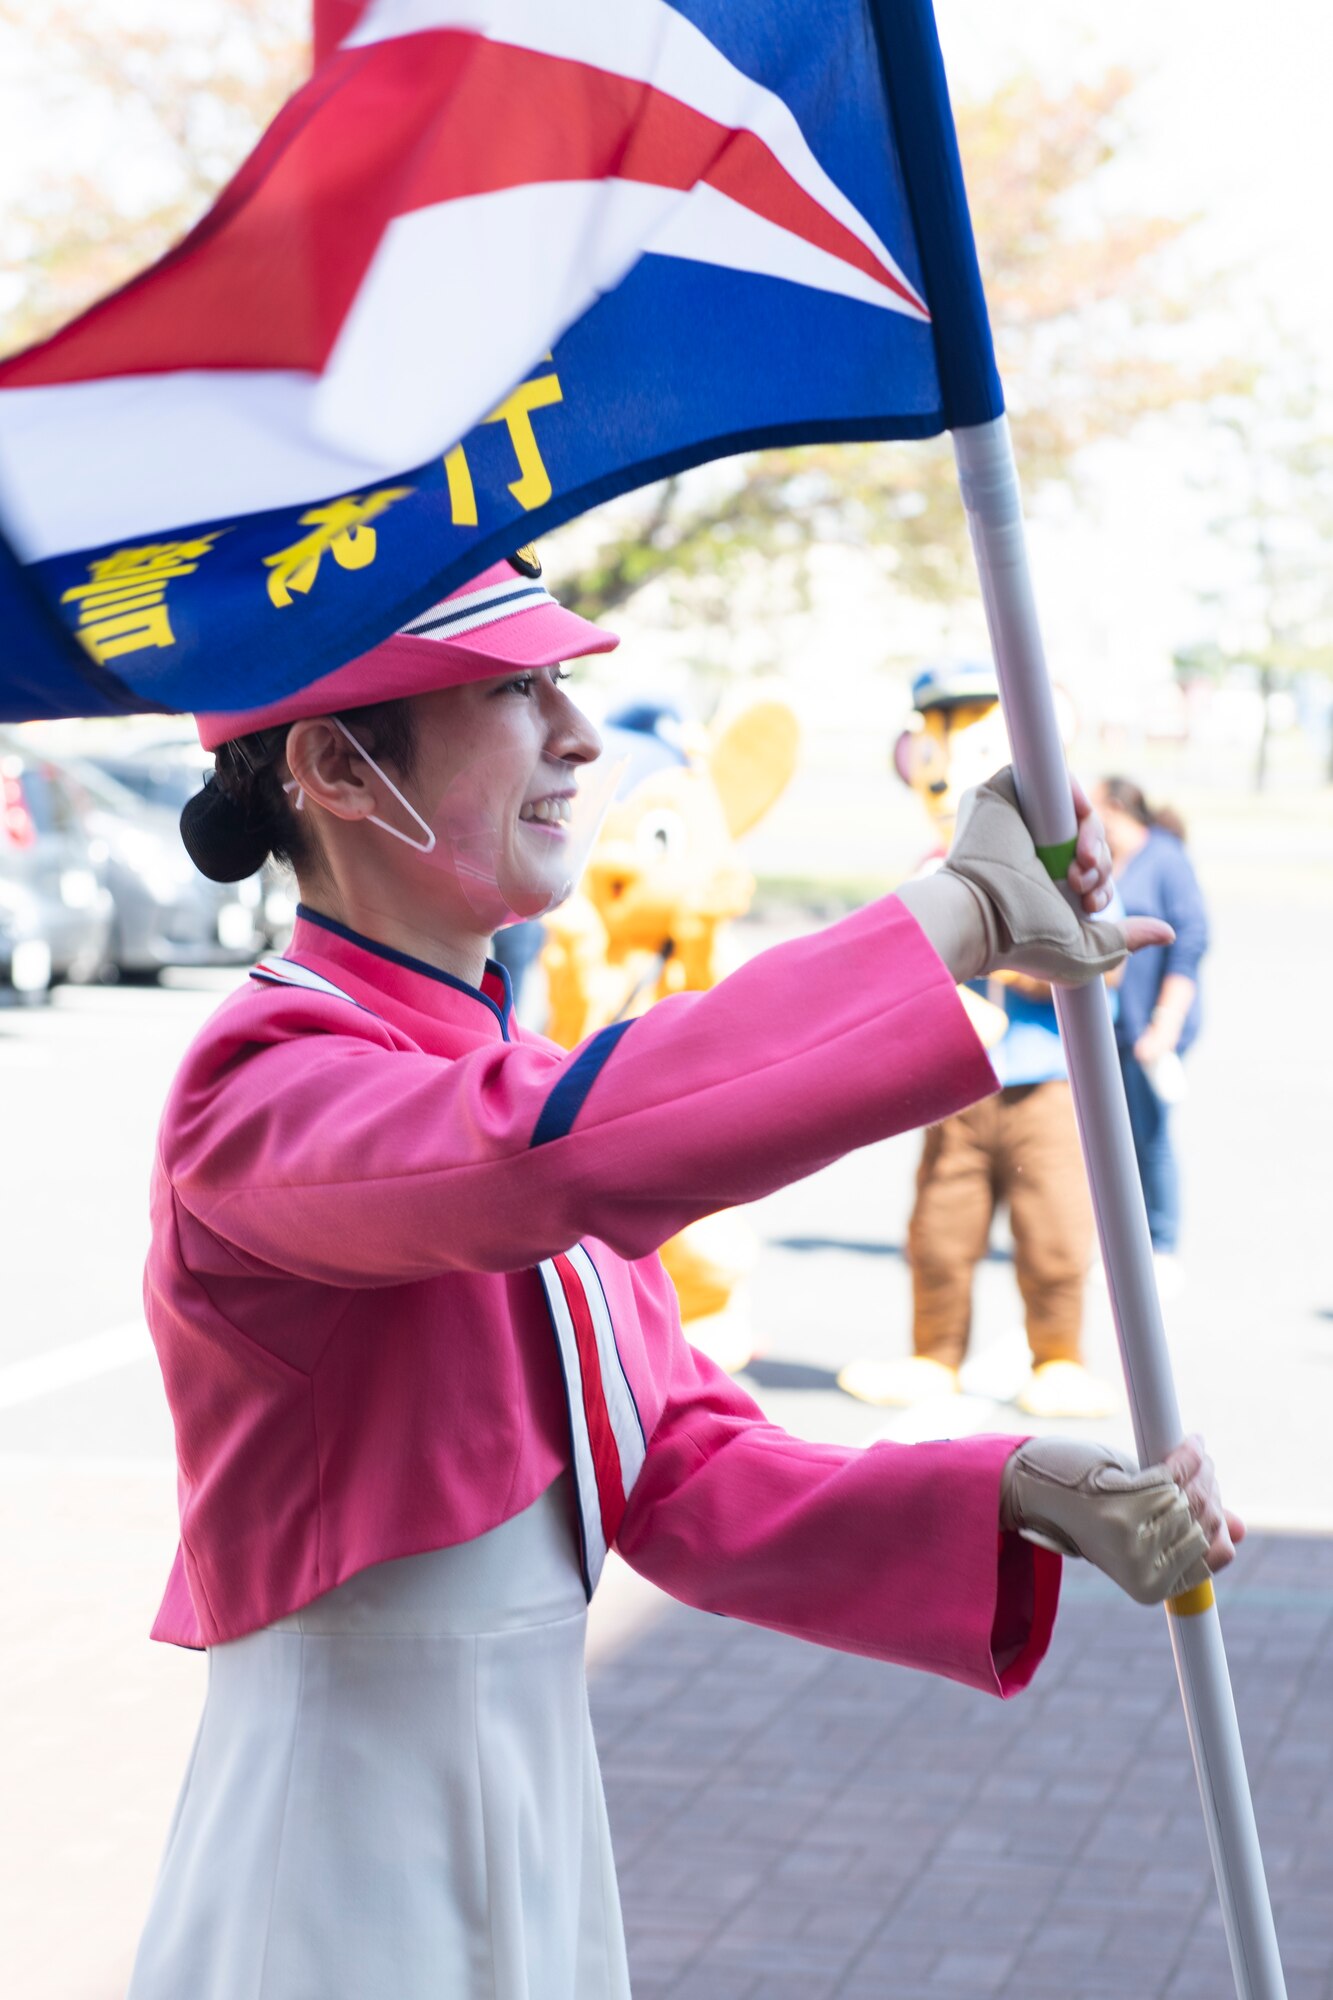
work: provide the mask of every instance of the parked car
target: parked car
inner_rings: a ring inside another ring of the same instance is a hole
[[[108,968],[121,977],[154,977],[167,966],[249,964],[268,943],[260,921],[263,889],[259,875],[232,886],[210,882],[194,868],[180,840],[177,811],[146,801],[98,765],[83,759],[62,759],[60,768],[78,791],[85,821],[94,839],[102,877],[114,900],[114,917],[107,952]]]
[[[213,756],[194,742],[167,740],[112,754],[101,754],[87,760],[145,803],[170,817],[175,846],[181,852],[178,824],[180,810],[199,789],[213,766]],[[253,894],[249,884],[235,885],[230,892],[234,896],[245,889],[245,907],[255,909],[261,949],[286,943],[295,917],[295,880],[289,872],[270,860],[252,879]]]
[[[83,819],[77,791],[53,762],[17,740],[0,734],[0,985],[32,1001],[42,1001],[59,980],[86,981],[96,978],[104,962],[114,913],[111,894],[99,877],[97,846]]]

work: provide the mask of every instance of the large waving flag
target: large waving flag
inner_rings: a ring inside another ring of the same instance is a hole
[[[929,0],[402,0],[330,0],[320,61],[204,221],[158,264],[45,342],[0,365],[0,717],[259,705],[353,657],[502,553],[613,494],[712,457],[773,443],[925,435],[994,418],[1002,409]]]

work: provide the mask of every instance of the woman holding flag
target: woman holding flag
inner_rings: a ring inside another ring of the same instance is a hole
[[[817,935],[767,951],[709,993],[680,995],[566,1054],[516,1025],[490,936],[568,894],[589,830],[599,740],[561,686],[561,662],[617,643],[556,604],[527,553],[491,568],[362,658],[255,713],[199,718],[218,771],[182,818],[187,845],[206,874],[239,880],[272,850],[293,860],[303,900],[291,946],[223,1004],[186,1056],[165,1110],[155,1168],[146,1303],[177,1431],[182,1539],[154,1636],[210,1651],[209,1695],[130,1988],[132,2000],[281,2000],[392,1993],[395,2000],[621,2000],[630,1989],[583,1674],[585,1608],[608,1548],[684,1602],[1010,1695],[1027,1685],[1049,1641],[1062,1552],[1090,1557],[1141,1601],[1158,1601],[1228,1561],[1240,1525],[1220,1507],[1210,1463],[1191,1441],[1145,1472],[1098,1446],[994,1437],[855,1450],[792,1439],[685,1342],[655,1247],[697,1216],[764,1194],[859,1146],[947,1115],[996,1087],[954,989],[1000,965],[1080,983],[1168,934],[1162,923],[1090,924],[1108,898],[1109,857],[1085,800],[1067,901],[1045,877],[1003,777],[971,796],[942,870]]]

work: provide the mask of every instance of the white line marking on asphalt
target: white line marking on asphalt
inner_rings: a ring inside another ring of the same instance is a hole
[[[37,1069],[50,1067],[53,1059],[49,1049],[17,1041],[0,1034],[0,1062],[15,1068]]]
[[[27,1358],[0,1368],[0,1410],[29,1402],[151,1356],[153,1348],[144,1322],[135,1321]]]

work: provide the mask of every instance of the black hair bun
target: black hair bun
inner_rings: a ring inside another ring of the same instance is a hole
[[[209,879],[221,883],[241,881],[255,873],[267,859],[272,845],[271,831],[254,823],[242,806],[220,789],[213,774],[209,776],[202,790],[189,800],[180,814],[180,829],[184,846],[195,866]]]

